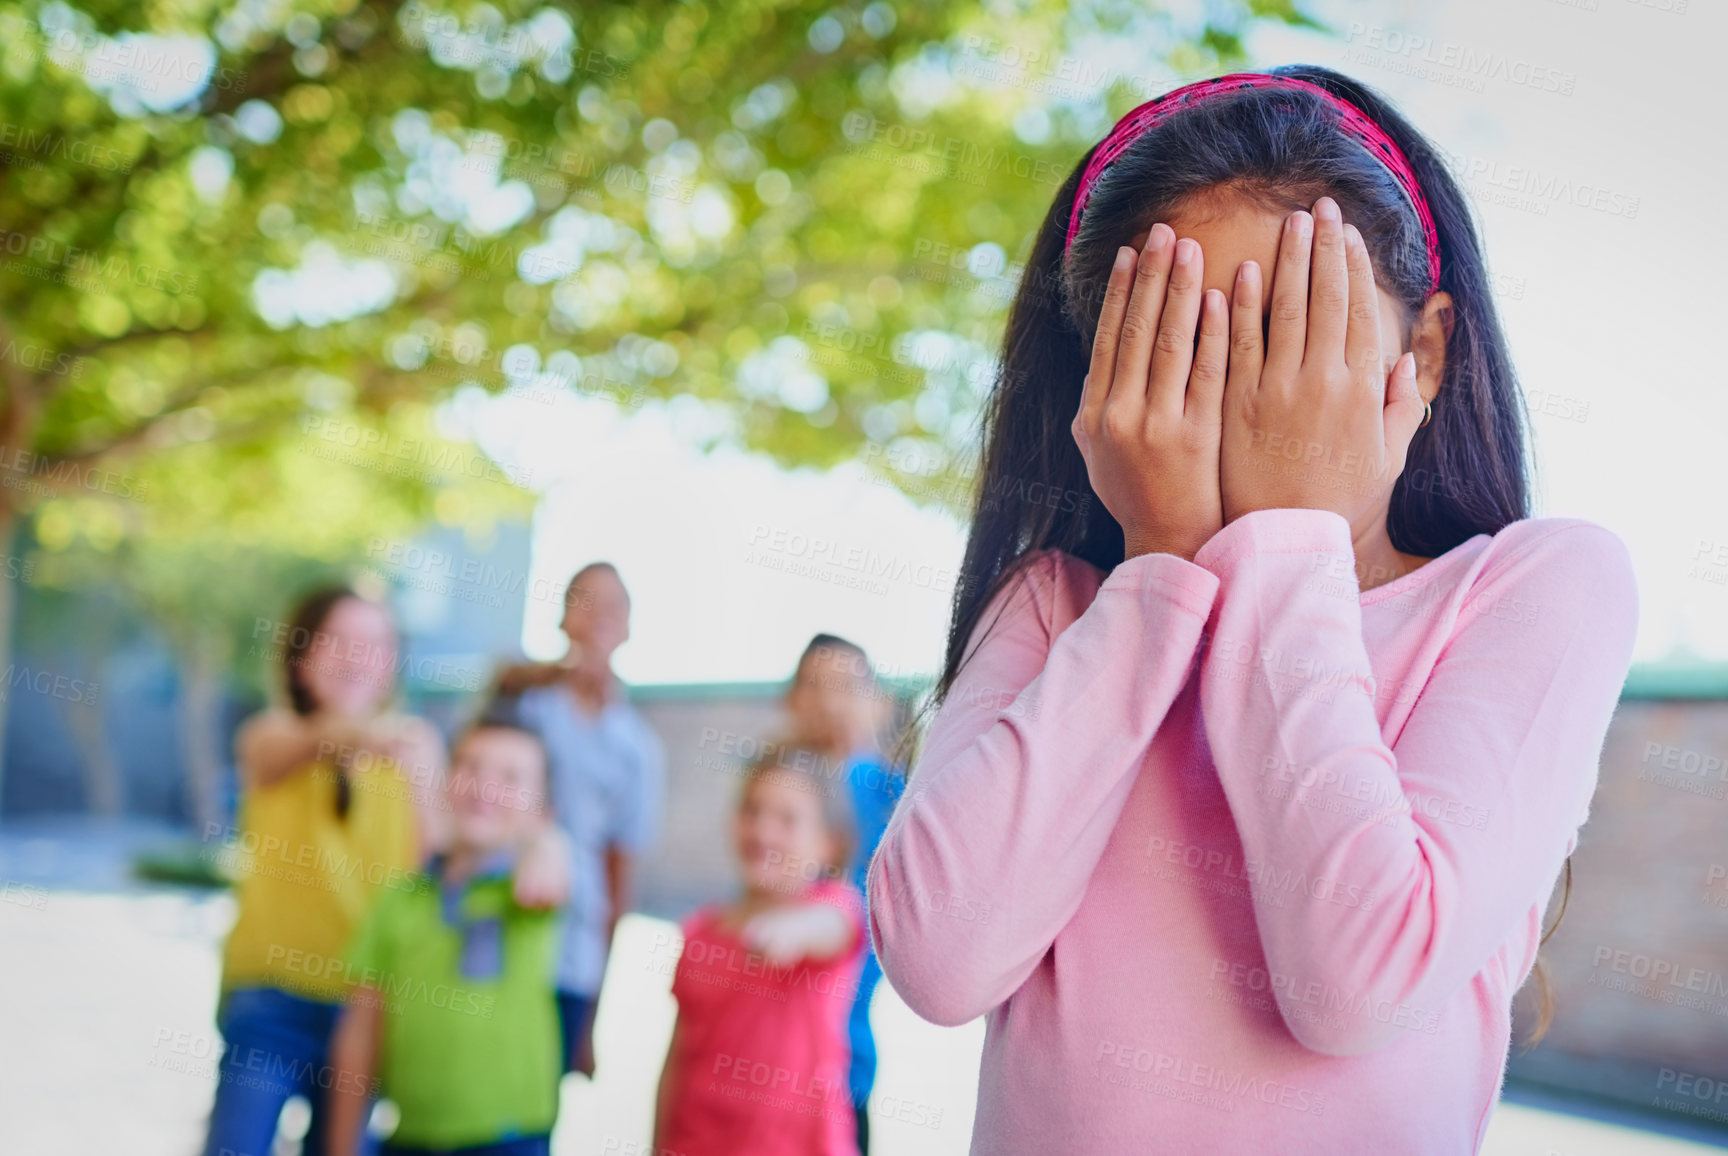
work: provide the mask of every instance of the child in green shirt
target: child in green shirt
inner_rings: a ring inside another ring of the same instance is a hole
[[[375,1078],[399,1111],[400,1124],[383,1150],[385,1156],[548,1156],[561,1070],[554,978],[556,912],[521,908],[512,898],[510,872],[515,853],[546,828],[546,754],[536,735],[519,727],[487,723],[468,730],[453,751],[448,788],[454,832],[451,850],[405,886],[383,892],[348,952],[347,968],[356,984],[335,1034],[331,1058],[346,1094],[334,1095],[327,1136],[331,1156],[356,1156],[369,1106],[365,1091]]]

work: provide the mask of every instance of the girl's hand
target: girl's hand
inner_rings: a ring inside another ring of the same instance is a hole
[[[1268,338],[1262,351],[1262,284],[1257,263],[1242,264],[1233,291],[1230,362],[1224,409],[1221,474],[1225,521],[1256,510],[1279,508],[1331,509],[1353,523],[1379,503],[1402,471],[1409,443],[1423,415],[1412,353],[1400,357],[1388,378],[1381,358],[1378,301],[1371,261],[1359,231],[1343,224],[1336,201],[1323,196],[1312,214],[1296,212],[1285,221],[1273,287]]]
[[[850,939],[853,928],[846,915],[834,906],[823,904],[801,904],[795,906],[770,910],[754,916],[743,926],[741,938],[748,948],[760,953],[777,966],[789,965],[807,957],[824,958],[840,951]]]
[[[1199,244],[1155,223],[1136,262],[1133,248],[1121,248],[1109,279],[1080,406],[1071,430],[1086,462],[1091,485],[1124,532],[1126,558],[1162,551],[1188,559],[1224,524],[1219,481],[1221,411],[1228,351],[1227,301],[1222,291],[1202,291],[1203,260]]]
[[[557,908],[568,902],[572,892],[572,849],[568,838],[555,823],[547,822],[534,827],[519,853],[512,881],[513,897],[518,905],[525,908]]]

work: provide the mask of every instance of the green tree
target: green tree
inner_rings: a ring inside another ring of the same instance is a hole
[[[1226,0],[1172,10],[1119,0],[914,2],[548,3],[364,0],[89,2],[78,5],[0,2],[0,539],[29,513],[54,582],[121,583],[165,622],[197,669],[215,673],[231,660],[234,622],[274,604],[281,575],[353,557],[369,533],[433,519],[476,526],[516,506],[520,471],[437,432],[436,406],[459,388],[540,388],[610,397],[691,396],[727,415],[725,437],[791,462],[822,465],[858,455],[915,497],[964,504],[965,448],[1008,296],[1029,237],[1075,156],[1125,108],[1181,78],[1237,64],[1252,20],[1303,21],[1288,0]]]

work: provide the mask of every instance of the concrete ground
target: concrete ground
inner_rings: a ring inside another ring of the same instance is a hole
[[[10,831],[0,845],[0,1151],[11,1156],[197,1156],[221,1050],[213,1024],[219,944],[234,914],[229,895],[131,884],[107,854],[98,862],[50,832],[21,839]],[[632,915],[621,923],[616,957],[596,1024],[598,1079],[567,1078],[556,1156],[645,1156],[655,1087],[674,1012],[664,960],[676,956],[676,929],[663,921]],[[872,1009],[881,1054],[873,1111],[874,1156],[960,1156],[969,1146],[982,1023],[947,1030],[922,1022],[884,984]],[[1682,1156],[1720,1151],[1716,1147],[1504,1102],[1492,1120],[1483,1156]],[[276,1156],[293,1156],[299,1145],[287,1143]]]
[[[123,1152],[133,1156],[193,1156],[198,1150],[220,1047],[212,1022],[219,939],[233,914],[229,898],[165,891],[114,895],[56,891],[14,882],[0,896],[0,1152],[32,1156],[79,1156]],[[615,970],[596,1027],[601,1069],[593,1084],[575,1077],[566,1082],[563,1121],[554,1146],[558,1156],[642,1153],[647,1141],[653,1092],[673,1010],[664,975],[648,967]],[[923,1023],[885,988],[873,1009],[881,1050],[873,1149],[880,1156],[953,1156],[967,1151],[982,1024],[947,1030]],[[1679,1156],[1718,1149],[1506,1103],[1491,1124],[1485,1156]],[[622,958],[648,958],[673,930],[663,922],[632,915],[620,929]]]

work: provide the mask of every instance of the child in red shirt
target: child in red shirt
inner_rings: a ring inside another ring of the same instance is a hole
[[[733,836],[745,888],[739,901],[698,911],[684,925],[685,943],[671,989],[680,1009],[658,1091],[655,1149],[687,1156],[856,1156],[855,1119],[848,1088],[848,1015],[862,966],[865,943],[861,897],[843,878],[853,836],[845,776],[821,773],[825,761],[808,751],[783,751],[746,772]]]

